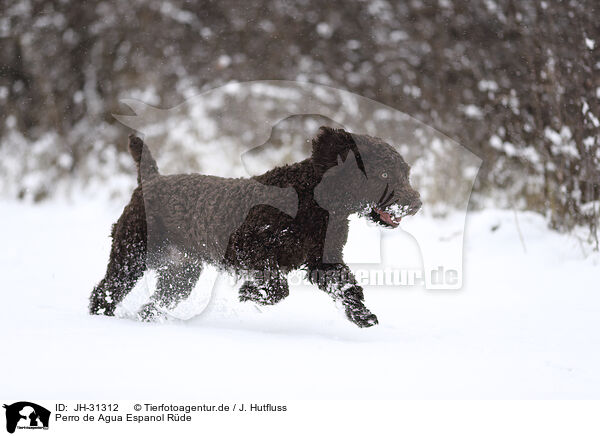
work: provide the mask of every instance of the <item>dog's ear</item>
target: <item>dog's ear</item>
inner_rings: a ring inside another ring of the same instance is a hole
[[[343,129],[336,129],[326,126],[321,126],[316,137],[312,141],[312,161],[317,174],[321,176],[328,170],[337,165],[339,156],[344,161],[348,153],[355,145],[351,135]]]
[[[312,157],[313,165],[318,176],[321,177],[327,171],[337,165],[340,160],[345,161],[349,152],[353,153],[358,165],[359,169],[366,175],[365,169],[355,141],[352,135],[348,132],[342,129],[336,129],[326,126],[321,126],[316,137],[312,141]]]

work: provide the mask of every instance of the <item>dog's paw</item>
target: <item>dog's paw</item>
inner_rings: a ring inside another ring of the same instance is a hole
[[[107,295],[103,294],[96,294],[91,297],[90,303],[88,308],[91,315],[97,315],[114,316],[116,305],[112,301],[109,295]]]
[[[163,322],[167,320],[167,316],[161,311],[156,307],[154,303],[150,302],[142,306],[140,310],[138,311],[137,316],[138,320],[145,322]]]
[[[346,307],[345,311],[348,319],[359,327],[364,328],[371,327],[378,324],[378,320],[376,316],[367,309],[364,305],[358,306],[350,305]]]
[[[266,292],[259,290],[257,287],[250,283],[246,282],[241,287],[239,290],[239,301],[241,302],[252,301],[257,303],[265,299],[267,295]]]
[[[240,288],[239,293],[239,301],[242,302],[251,301],[257,304],[262,305],[272,305],[277,303],[288,295],[283,292],[279,293],[270,291],[264,288],[260,288],[252,284],[247,282]]]
[[[114,316],[114,309],[110,308],[100,307],[90,307],[89,312],[92,315]]]

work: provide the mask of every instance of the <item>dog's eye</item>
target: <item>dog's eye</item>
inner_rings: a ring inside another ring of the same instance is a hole
[[[381,175],[381,178],[386,179],[388,178],[388,174],[387,172],[383,172]]]

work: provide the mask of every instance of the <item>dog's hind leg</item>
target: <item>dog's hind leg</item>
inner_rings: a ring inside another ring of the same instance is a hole
[[[253,301],[261,305],[272,305],[277,303],[289,295],[289,287],[286,277],[280,271],[267,269],[263,271],[255,271],[252,275],[252,279],[246,281],[241,287],[239,291],[239,300],[243,302],[246,301]]]
[[[202,272],[202,263],[198,260],[192,260],[194,261],[170,262],[166,265],[158,269],[158,276],[157,291],[151,296],[151,301],[143,306],[138,313],[139,318],[144,321],[152,321],[156,319],[165,311],[173,310],[179,302],[189,297]]]
[[[137,281],[143,274],[146,268],[147,243],[146,236],[146,224],[143,199],[140,187],[134,191],[131,202],[126,206],[121,216],[113,228],[112,235],[112,246],[106,275],[94,289],[90,297],[89,310],[91,314],[101,314],[113,316],[116,307],[132,289]]]

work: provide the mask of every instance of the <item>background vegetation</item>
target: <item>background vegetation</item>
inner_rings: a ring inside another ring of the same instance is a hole
[[[157,106],[169,108],[202,91],[230,82],[269,79],[304,81],[335,86],[379,101],[414,117],[463,144],[485,161],[476,185],[476,206],[491,204],[543,212],[552,226],[565,231],[576,225],[586,225],[597,246],[600,201],[600,10],[596,0],[485,0],[391,1],[243,0],[200,1],[168,0],[127,1],[5,0],[0,3],[0,186],[5,196],[41,200],[53,195],[63,179],[78,185],[129,170],[129,161],[123,158],[126,129],[110,115],[128,111],[118,103],[122,97],[135,97]]]

